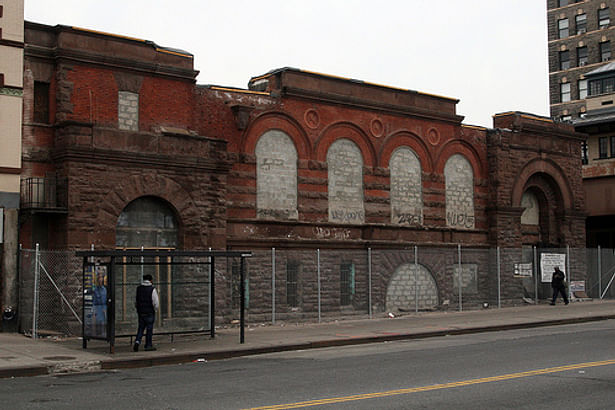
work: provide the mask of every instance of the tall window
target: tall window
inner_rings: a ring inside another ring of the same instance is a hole
[[[587,15],[585,14],[581,14],[576,16],[575,17],[575,22],[576,34],[582,34],[586,32],[587,30]]]
[[[578,47],[577,50],[577,66],[580,67],[586,65],[588,62],[588,51],[587,46],[582,46],[584,47]]]
[[[34,106],[33,121],[37,123],[41,123],[45,124],[49,123],[49,83],[36,81],[34,83]]]
[[[389,162],[390,180],[391,223],[402,225],[420,225],[423,221],[423,207],[421,173],[421,164],[416,154],[409,147],[400,147],[394,151]]]
[[[562,19],[558,20],[558,30],[559,38],[565,38],[569,36],[569,23],[567,18]]]
[[[122,130],[134,131],[138,131],[139,121],[139,94],[127,91],[118,91],[118,128]]]
[[[598,16],[599,28],[605,28],[609,26],[610,22],[609,12],[609,8],[606,8],[598,10]]]
[[[579,99],[583,99],[587,98],[588,92],[588,84],[587,79],[581,79],[583,80],[578,80],[578,97]]]
[[[256,145],[255,150],[257,165],[257,217],[263,219],[298,219],[297,200],[297,153],[294,143],[288,135],[278,130],[269,130],[260,137]]]
[[[615,157],[615,136],[612,136],[609,138],[610,142],[610,156],[611,158]]]
[[[343,262],[340,267],[340,305],[344,306],[352,304],[352,296],[354,295],[355,283],[355,268],[353,262]]]
[[[570,83],[561,83],[560,86],[560,102],[567,102],[571,100],[571,90]]]
[[[445,184],[446,218],[447,226],[460,229],[475,229],[474,203],[474,187],[473,170],[469,161],[462,154],[453,154],[447,161],[444,168]]]
[[[131,202],[121,213],[117,223],[116,232],[116,246],[123,248],[141,248],[139,247],[152,248],[162,247],[165,248],[176,248],[178,244],[178,223],[174,212],[166,202],[159,198],[155,197],[141,197]]]
[[[599,48],[601,59],[602,62],[609,61],[611,58],[611,52],[610,41],[605,41],[607,42],[603,42],[599,43]]]
[[[363,191],[363,162],[361,151],[355,143],[347,139],[337,139],[330,147],[327,153],[328,181],[329,221],[337,223],[354,224],[363,224],[365,219]]]
[[[286,270],[286,287],[287,305],[291,307],[299,307],[299,294],[298,290],[299,272],[300,265],[298,261],[287,261]]]
[[[584,165],[588,164],[588,146],[586,142],[583,142],[582,144],[582,148],[581,152],[582,156],[582,164]]]
[[[558,0],[558,7],[563,7],[568,5],[569,4],[569,0]]]
[[[608,157],[608,138],[606,137],[600,137],[599,140],[599,159],[603,159]]]
[[[570,68],[570,54],[568,50],[564,50],[566,51],[560,51],[559,54],[559,69],[561,70],[565,70]]]

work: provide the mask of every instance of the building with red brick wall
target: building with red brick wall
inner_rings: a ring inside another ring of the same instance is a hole
[[[482,250],[458,266],[472,278],[471,301],[495,300],[495,276],[489,249],[506,246],[521,255],[523,247],[584,247],[584,204],[580,171],[582,134],[575,133],[573,127],[533,115],[516,112],[495,115],[493,129],[463,125],[454,99],[289,68],[279,69],[251,79],[247,89],[197,85],[191,53],[159,46],[155,43],[74,28],[26,23],[25,37],[22,218],[21,241],[26,248],[38,243],[47,248],[112,248],[240,249],[267,252],[273,247],[285,253],[275,262],[281,286],[275,289],[280,311],[294,318],[315,311],[315,299],[307,296],[317,282],[314,252],[322,249],[323,280],[331,290],[322,297],[325,311],[367,310],[368,269],[372,305],[381,310],[414,304],[414,296],[395,297],[409,289],[407,278],[411,271],[425,283],[420,308],[433,308],[455,297],[454,277],[458,245]],[[250,266],[250,314],[266,319],[272,295],[265,285],[271,279],[272,261],[256,257]],[[216,277],[218,312],[226,318],[232,317],[233,269]],[[512,264],[503,277],[504,298],[513,301],[521,298],[523,283],[512,275]],[[424,248],[418,272],[411,255],[396,250]],[[366,262],[366,249],[373,250],[373,270]],[[352,280],[340,279],[350,271]]]

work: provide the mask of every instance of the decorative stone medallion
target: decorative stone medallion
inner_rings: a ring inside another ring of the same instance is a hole
[[[430,144],[435,146],[436,145],[440,142],[440,135],[436,128],[430,128],[427,133],[427,138]]]
[[[307,126],[311,129],[315,129],[319,126],[320,120],[319,116],[316,110],[314,109],[309,109],[305,111],[304,116],[304,120]]]
[[[384,133],[384,126],[382,121],[378,118],[374,118],[371,122],[370,127],[370,131],[373,136],[377,138],[381,138]]]

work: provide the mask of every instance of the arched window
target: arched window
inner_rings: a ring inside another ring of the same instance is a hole
[[[347,139],[341,139],[334,142],[330,147],[327,153],[328,179],[329,222],[354,224],[355,223],[364,223],[363,186],[363,176],[362,172],[363,164],[362,156],[360,150],[355,143]]]
[[[174,211],[166,202],[159,198],[155,197],[141,197],[128,204],[119,217],[116,229],[116,246],[123,248],[176,248],[178,245],[178,224]]]
[[[524,209],[521,218],[521,223],[528,225],[539,225],[540,215],[540,208],[538,200],[536,196],[533,192],[527,191],[523,195],[521,201],[521,205]]]
[[[297,202],[297,151],[290,137],[280,130],[270,130],[263,134],[258,141],[255,150],[257,165],[257,217],[265,219],[298,219]]]
[[[462,229],[474,229],[475,225],[474,206],[474,194],[473,171],[470,163],[462,154],[455,154],[450,157],[446,163],[444,171],[445,178],[446,202],[446,216],[447,226]]]
[[[391,223],[402,225],[413,225],[422,224],[423,220],[423,206],[422,193],[421,170],[420,162],[416,154],[409,147],[400,147],[394,151],[389,162],[390,176],[391,216]]]

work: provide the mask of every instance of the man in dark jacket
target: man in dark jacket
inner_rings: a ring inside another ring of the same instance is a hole
[[[561,294],[563,299],[566,305],[569,303],[564,280],[565,280],[565,274],[556,266],[552,275],[551,285],[553,289],[553,294],[552,298],[551,305],[555,305],[556,300],[559,292]]]
[[[159,307],[159,300],[157,292],[152,283],[153,277],[149,274],[143,275],[143,281],[141,285],[137,287],[135,304],[138,315],[138,330],[133,348],[134,351],[137,352],[141,343],[142,337],[145,330],[146,332],[146,341],[144,349],[147,351],[156,350],[152,343],[153,331],[153,327],[155,320],[155,314]]]

